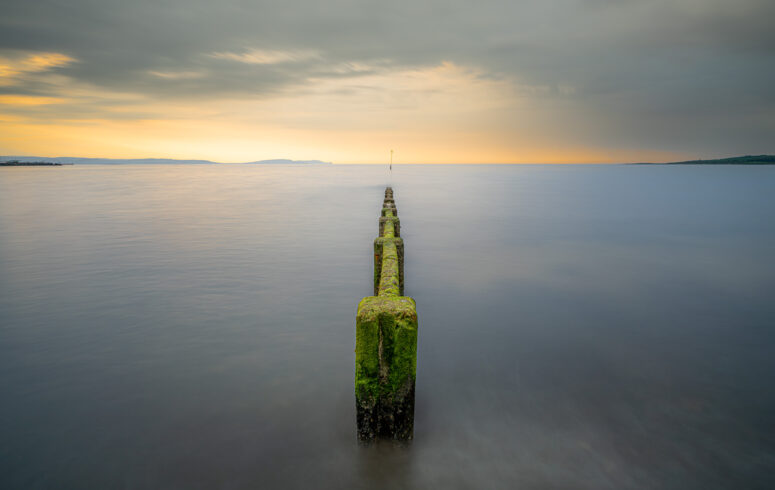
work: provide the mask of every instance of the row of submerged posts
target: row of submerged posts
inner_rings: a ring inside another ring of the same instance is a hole
[[[412,439],[413,435],[418,321],[415,300],[404,295],[404,244],[400,234],[400,224],[391,186],[387,186],[379,226],[379,235],[374,242],[374,296],[365,297],[359,302],[356,320],[356,360],[355,385],[358,439],[362,442],[370,442],[380,438],[404,441]]]

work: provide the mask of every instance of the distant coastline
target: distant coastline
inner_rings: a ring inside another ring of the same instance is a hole
[[[695,160],[661,163],[636,163],[640,165],[726,165],[775,165],[775,155],[745,155],[747,156],[742,156],[718,159],[702,160]]]
[[[71,165],[73,164],[68,164],[51,162],[37,161],[21,162],[17,160],[12,160],[10,161],[4,161],[0,162],[0,166],[7,166],[11,167],[22,166],[54,166]]]
[[[220,165],[225,163],[204,160],[184,160],[151,158],[147,159],[120,159],[98,158],[58,157],[52,158],[48,158],[36,156],[0,156],[0,165],[5,166],[22,166],[39,165],[46,166],[57,165],[90,164],[203,164]],[[305,165],[327,165],[332,163],[318,160],[301,160],[279,159],[273,159],[269,160],[265,160],[245,162],[234,162],[241,164],[282,164]]]
[[[56,166],[82,164],[106,165],[139,164],[173,165],[177,164],[226,165],[230,164],[239,165],[330,165],[333,163],[319,160],[305,160],[273,159],[245,162],[217,162],[206,160],[185,160],[152,158],[144,159],[120,159],[98,158],[63,157],[48,158],[35,156],[0,156],[0,166],[10,167],[21,166]],[[648,162],[626,163],[624,165],[775,165],[775,155],[747,155],[727,158],[700,160],[692,160],[673,162]]]

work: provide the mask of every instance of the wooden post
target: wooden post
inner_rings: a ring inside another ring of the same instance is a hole
[[[356,364],[355,383],[358,437],[361,442],[370,442],[382,438],[405,441],[413,438],[414,401],[416,370],[417,334],[417,315],[415,301],[411,298],[403,296],[403,266],[404,244],[400,236],[400,224],[395,206],[392,189],[388,187],[385,192],[385,199],[380,220],[380,236],[374,241],[374,296],[364,298],[359,304],[356,319]]]

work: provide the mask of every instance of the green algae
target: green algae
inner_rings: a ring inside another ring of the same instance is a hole
[[[414,394],[416,373],[417,335],[417,316],[415,300],[404,296],[404,243],[400,235],[400,223],[391,188],[385,190],[385,198],[379,222],[379,236],[374,242],[374,296],[366,297],[359,303],[356,319],[356,361],[355,388],[359,439],[366,442],[385,436],[398,440],[407,440],[413,437]]]
[[[395,237],[395,233],[394,222],[392,221],[386,221],[384,225],[382,237],[389,238],[393,238]]]
[[[356,371],[355,380],[356,398],[365,402],[387,396],[391,398],[400,394],[401,389],[407,381],[413,382],[416,377],[417,319],[416,304],[412,298],[400,296],[373,296],[365,298],[360,302],[356,319]]]
[[[400,291],[399,270],[398,253],[395,240],[387,240],[383,242],[382,251],[382,260],[378,296],[400,296]]]
[[[377,237],[374,242],[374,296],[379,295],[379,290],[382,274],[382,260],[384,253],[384,245],[389,242],[393,243],[396,247],[398,262],[398,286],[399,288],[398,295],[402,297],[404,289],[404,243],[402,238],[398,237],[393,238],[389,237]]]
[[[383,216],[379,218],[379,224],[378,233],[380,237],[384,236],[384,229],[386,221],[391,221],[393,224],[394,236],[400,237],[400,221],[398,217],[394,216]]]

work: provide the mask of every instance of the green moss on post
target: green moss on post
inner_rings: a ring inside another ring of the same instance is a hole
[[[391,221],[393,223],[394,233],[395,237],[400,237],[400,221],[398,217],[394,216],[387,217],[383,216],[379,218],[379,223],[378,236],[384,236],[384,226],[387,221]]]
[[[398,237],[393,238],[387,237],[380,237],[375,239],[374,244],[374,295],[379,295],[379,287],[382,274],[382,259],[384,252],[384,243],[391,242],[395,245],[397,253],[398,263],[399,296],[404,295],[404,243],[402,238]]]
[[[416,371],[417,331],[417,314],[414,299],[403,296],[403,264],[404,244],[398,233],[399,222],[395,205],[392,201],[392,189],[388,188],[380,222],[380,236],[374,242],[375,267],[374,272],[374,296],[364,298],[359,304],[356,319],[356,363],[355,384],[358,432],[359,439],[367,443],[379,437],[397,440],[410,440],[413,436],[414,396]]]
[[[356,320],[356,365],[355,384],[359,440],[370,441],[380,437],[409,441],[413,435],[414,390],[416,375],[417,325],[416,305],[412,298],[397,296],[374,296],[364,298],[359,305]]]

